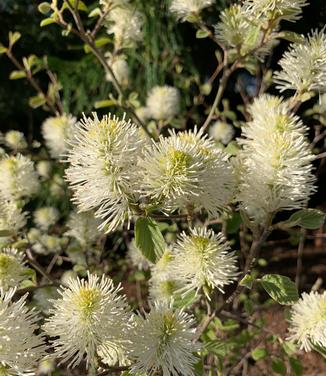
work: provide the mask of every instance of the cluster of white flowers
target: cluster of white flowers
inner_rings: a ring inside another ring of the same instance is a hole
[[[178,19],[184,19],[189,16],[194,15],[198,15],[202,9],[208,7],[214,3],[214,0],[172,0],[172,2],[170,6],[170,11],[176,15]]]
[[[26,222],[26,213],[22,212],[22,210],[17,206],[16,202],[4,199],[0,197],[0,230],[5,230],[11,233],[16,234],[25,226]]]
[[[243,127],[243,138],[239,141],[244,148],[238,155],[240,187],[238,199],[242,208],[247,211],[248,215],[257,222],[264,222],[269,214],[282,210],[289,210],[303,208],[314,191],[314,179],[311,162],[314,159],[305,136],[306,128],[296,115],[291,114],[288,104],[279,98],[268,95],[263,95],[255,100],[249,109],[252,120]]]
[[[35,374],[35,370],[39,362],[45,355],[45,347],[43,337],[34,333],[38,328],[37,322],[38,318],[33,311],[29,311],[26,307],[26,295],[15,302],[12,299],[16,290],[12,289],[6,292],[0,289],[0,368],[1,374],[8,375],[22,376]]]
[[[170,86],[164,85],[166,86],[156,86],[152,88],[148,95],[146,103],[147,116],[156,120],[169,120],[175,117],[179,113],[180,101],[180,95],[178,89]]]
[[[16,249],[12,248],[6,248],[1,250],[0,251],[0,288],[5,291],[11,288],[16,287],[27,277],[26,273],[27,269],[25,265],[24,255]]]
[[[70,115],[63,114],[59,116],[51,117],[47,118],[42,125],[42,133],[45,140],[46,145],[50,152],[52,158],[58,158],[63,157],[67,149],[68,141],[73,136],[74,126],[76,122],[76,118]]]
[[[233,126],[225,122],[217,121],[210,126],[209,130],[209,134],[215,141],[220,142],[225,145],[226,145],[231,141],[234,136],[235,132]]]
[[[139,184],[136,173],[137,158],[140,154],[144,142],[143,137],[138,127],[130,122],[109,116],[104,116],[100,121],[95,113],[93,118],[86,118],[77,125],[75,138],[73,146],[68,155],[70,166],[66,171],[66,175],[74,192],[74,200],[82,211],[96,210],[95,215],[103,220],[101,228],[108,232],[114,230],[132,215],[132,208],[137,202],[137,195],[135,187]]]
[[[155,143],[144,152],[144,157],[139,163],[140,173],[142,184],[143,196],[148,198],[164,211],[172,211],[186,207],[204,208],[210,215],[216,216],[227,207],[228,203],[232,200],[234,193],[234,179],[232,169],[226,155],[216,148],[214,141],[205,137],[202,132],[195,131],[171,133],[169,138],[160,137],[159,142]]]
[[[299,94],[313,91],[320,92],[326,92],[326,34],[324,30],[319,32],[314,32],[302,41],[302,43],[295,43],[291,45],[289,51],[287,51],[279,62],[282,69],[281,71],[274,74],[274,80],[278,85],[277,87],[281,92],[289,89],[292,90],[296,90]]]
[[[130,317],[129,309],[126,302],[125,297],[119,294],[121,289],[113,286],[113,281],[103,275],[101,279],[95,275],[88,274],[88,280],[82,279],[70,279],[67,287],[60,291],[61,297],[53,302],[53,307],[50,311],[51,315],[45,324],[44,329],[50,337],[54,337],[53,344],[57,356],[61,358],[62,362],[69,362],[69,366],[73,367],[79,364],[81,361],[86,360],[87,366],[94,367],[97,363],[97,355],[100,355],[105,363],[111,363],[112,359],[116,359],[117,349],[122,348],[126,342],[126,331],[129,327]]]
[[[67,223],[68,231],[64,234],[74,238],[84,247],[90,246],[97,240],[100,235],[98,228],[100,224],[100,220],[94,217],[93,213],[80,213],[73,211],[70,215]]]
[[[27,157],[20,154],[16,156],[6,156],[0,160],[0,193],[5,199],[12,200],[16,200],[29,197],[36,193],[39,187],[38,176],[34,169],[33,162]]]
[[[27,147],[27,143],[26,141],[23,133],[18,131],[12,130],[6,133],[4,137],[4,140],[7,146],[11,148],[12,150],[16,151],[25,149]]]
[[[128,64],[125,58],[119,56],[114,58],[110,57],[107,61],[113,72],[114,76],[120,85],[124,88],[128,87],[129,81],[129,69]],[[107,81],[112,81],[112,77],[110,72],[106,72],[106,77]]]
[[[293,340],[299,344],[300,348],[306,351],[311,351],[314,345],[320,346],[324,348],[326,347],[326,292],[320,294],[316,292],[312,292],[308,294],[303,292],[301,299],[293,305],[290,314],[290,325],[289,329],[290,335],[289,339]]]
[[[121,6],[114,7],[109,13],[107,17],[107,32],[110,34],[114,34],[117,47],[118,46],[127,46],[132,45],[137,42],[141,41],[143,37],[142,29],[143,23],[143,15],[132,6],[128,4],[121,4]]]
[[[194,376],[194,372],[193,367],[197,360],[193,353],[199,349],[198,344],[194,343],[195,335],[195,322],[193,318],[181,310],[175,310],[169,305],[162,303],[155,303],[151,308],[150,312],[143,317],[139,316],[135,317],[135,327],[131,334],[130,358],[135,361],[131,371],[136,374],[146,374],[149,376],[155,375],[157,371],[161,370],[164,376],[176,376],[180,375],[187,376]]]
[[[34,213],[34,221],[37,226],[41,229],[45,231],[46,231],[50,228],[49,227],[55,224],[59,218],[59,214],[58,210],[54,207],[42,207],[40,208],[35,210]]]

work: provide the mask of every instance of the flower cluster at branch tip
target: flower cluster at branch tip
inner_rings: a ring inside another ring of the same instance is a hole
[[[95,215],[103,221],[100,228],[108,232],[113,231],[125,221],[131,218],[133,205],[137,203],[138,195],[135,188],[138,184],[136,163],[145,142],[139,128],[129,121],[121,120],[114,116],[104,116],[100,121],[95,113],[93,119],[85,117],[76,127],[75,138],[71,149],[68,154],[69,167],[66,171],[66,176],[74,193],[73,201],[77,204],[80,210],[84,211],[95,210]]]
[[[193,367],[197,360],[193,353],[199,349],[199,345],[194,343],[195,335],[195,322],[193,318],[181,310],[173,310],[171,305],[163,303],[155,303],[151,308],[150,312],[143,317],[139,316],[135,317],[135,327],[131,334],[130,358],[136,362],[132,367],[132,373],[141,374],[145,373],[149,376],[155,375],[158,370],[162,370],[164,376],[194,376],[194,372]]]
[[[57,222],[59,218],[59,214],[58,210],[54,207],[42,207],[37,209],[36,209],[34,213],[34,221],[37,226],[41,229],[45,231],[47,231],[49,227],[53,225]]]
[[[88,273],[88,279],[70,279],[67,287],[60,291],[61,297],[53,302],[53,307],[50,311],[52,315],[47,320],[44,326],[44,330],[50,337],[54,337],[53,344],[56,353],[62,362],[68,362],[69,366],[74,367],[85,359],[88,367],[94,367],[97,363],[97,355],[101,356],[103,362],[111,364],[114,359],[119,364],[121,360],[117,359],[117,351],[121,353],[126,340],[125,333],[129,326],[130,316],[129,309],[124,296],[119,294],[122,288],[113,286],[112,280],[104,275],[100,278]]]
[[[127,61],[122,57],[118,57],[114,58],[114,60],[111,56],[107,61],[108,64],[111,68],[116,79],[120,85],[124,88],[128,87],[129,79],[129,69]],[[107,81],[111,81],[113,80],[112,76],[110,72],[106,72],[106,77]]]
[[[172,0],[172,2],[170,6],[170,11],[176,15],[178,19],[184,19],[192,15],[197,15],[201,12],[200,11],[207,7],[208,7],[214,3],[214,0]]]
[[[295,90],[300,94],[314,91],[320,93],[326,92],[326,34],[324,30],[319,32],[315,31],[299,43],[292,44],[289,50],[285,52],[282,58],[279,62],[282,70],[274,74],[274,80],[281,92],[288,90]]]
[[[76,118],[70,115],[62,115],[60,116],[50,117],[46,119],[42,125],[42,133],[45,140],[46,145],[50,152],[52,158],[58,159],[63,157],[67,150],[68,143],[73,134],[76,121]]]
[[[21,132],[13,130],[11,130],[6,133],[4,137],[4,140],[7,146],[11,148],[12,150],[17,151],[25,149],[27,146],[27,142],[26,142],[24,134]]]
[[[180,96],[179,91],[175,88],[170,86],[164,85],[166,86],[156,86],[152,88],[148,95],[146,102],[146,107],[148,116],[154,119],[163,121],[172,119],[178,114],[180,105]]]
[[[35,312],[28,310],[26,306],[26,295],[18,300],[13,302],[13,297],[16,290],[12,289],[6,292],[0,289],[0,371],[8,371],[5,374],[21,376],[34,375],[38,363],[45,355],[45,346],[43,336],[34,334],[38,327],[37,323],[39,319]]]
[[[17,235],[20,230],[26,225],[26,214],[17,206],[16,202],[9,200],[4,199],[0,196],[0,230],[4,230],[9,232],[10,234]]]
[[[252,119],[243,129],[243,138],[238,141],[242,144],[243,149],[238,155],[239,191],[238,198],[240,205],[254,221],[264,223],[269,214],[282,210],[300,209],[304,207],[315,190],[314,184],[315,179],[312,173],[312,164],[313,156],[309,149],[309,145],[305,137],[306,129],[301,120],[295,115],[291,114],[288,104],[279,98],[268,95],[263,95],[255,100],[249,109]]]
[[[210,137],[214,139],[215,141],[220,142],[225,145],[227,145],[232,139],[235,133],[233,126],[225,122],[217,121],[211,125],[209,129],[209,133]]]
[[[325,348],[326,346],[326,292],[320,294],[316,292],[311,292],[309,293],[303,293],[299,301],[292,306],[290,314],[289,339],[294,341],[299,344],[300,348],[306,351],[311,351],[315,345]]]
[[[84,213],[78,213],[75,211],[71,213],[67,223],[68,230],[64,235],[75,238],[81,245],[85,247],[89,246],[96,241],[100,234],[98,228],[101,222],[98,218],[94,218],[94,214],[86,212]]]
[[[18,200],[24,198],[28,198],[36,193],[39,187],[38,177],[36,171],[35,173],[33,162],[27,157],[20,154],[14,156],[6,156],[0,160],[0,193],[5,199],[12,200]]]

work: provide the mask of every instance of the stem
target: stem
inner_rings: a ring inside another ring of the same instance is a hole
[[[300,278],[302,270],[302,261],[304,249],[305,242],[306,236],[306,229],[302,228],[300,232],[300,239],[298,247],[297,262],[296,275],[295,282],[298,289],[300,288]]]

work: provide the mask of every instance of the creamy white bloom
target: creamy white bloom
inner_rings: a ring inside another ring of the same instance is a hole
[[[155,303],[151,308],[150,312],[144,315],[146,317],[138,316],[135,317],[135,327],[130,337],[132,343],[130,347],[130,358],[135,362],[132,367],[132,372],[139,374],[144,373],[149,376],[155,375],[157,371],[161,370],[164,376],[194,376],[194,371],[193,367],[197,360],[193,353],[199,349],[198,343],[193,343],[195,336],[195,322],[193,318],[181,310],[174,310],[170,305],[159,303]]]
[[[7,200],[0,197],[0,230],[6,230],[16,234],[25,226],[26,222],[26,213],[21,210],[14,201]]]
[[[146,102],[146,107],[148,112],[148,116],[156,120],[168,120],[173,118],[179,113],[180,103],[180,95],[178,89],[170,86],[164,85],[166,86],[156,86],[152,88],[148,95]]]
[[[290,335],[289,339],[294,341],[299,344],[300,348],[306,351],[311,351],[314,344],[326,348],[326,291],[321,294],[315,292],[303,293],[299,301],[292,306],[290,314],[290,322],[289,331]]]
[[[114,34],[116,43],[118,46],[131,45],[142,40],[143,36],[142,30],[143,22],[143,16],[140,12],[136,10],[134,6],[128,5],[116,7],[111,11],[110,11],[107,18],[108,25],[107,26],[107,32],[110,34]]]
[[[36,165],[36,169],[40,177],[45,178],[43,179],[48,179],[50,176],[51,171],[52,167],[50,162],[45,160],[43,161],[39,161]]]
[[[307,0],[245,0],[244,4],[251,17],[257,18],[262,16],[267,18],[274,19],[291,21],[295,21],[301,18],[302,12],[302,8],[308,4]]]
[[[75,123],[76,123],[76,118],[70,115],[64,115],[52,117],[47,118],[42,125],[42,133],[45,140],[46,145],[50,152],[52,158],[59,158],[63,156],[67,150],[68,142],[71,137],[72,137]]]
[[[16,156],[7,156],[0,160],[0,192],[4,198],[9,199],[16,200],[29,197],[36,193],[39,187],[38,176],[34,169],[33,162],[27,157],[20,154]]]
[[[139,270],[145,270],[149,269],[149,262],[144,256],[141,251],[136,245],[134,238],[130,243],[128,249],[128,253],[127,255],[133,267],[137,268]]]
[[[219,150],[212,139],[208,139],[202,132],[195,131],[171,133],[170,137],[160,137],[159,142],[155,143],[145,151],[144,156],[139,162],[143,194],[142,195],[161,207],[163,211],[172,211],[176,209],[193,208],[204,208],[212,216],[216,216],[227,207],[234,194],[234,180],[232,170],[226,155]]]
[[[25,265],[24,254],[16,249],[14,248],[5,248],[0,251],[0,288],[6,291],[10,288],[18,286],[23,280],[28,278],[27,273],[26,275],[27,268]]]
[[[59,292],[61,297],[53,302],[53,307],[50,311],[52,315],[46,321],[44,329],[50,337],[57,337],[53,341],[56,356],[60,357],[62,362],[69,362],[69,367],[76,367],[81,361],[86,360],[87,367],[95,367],[97,355],[100,355],[104,362],[108,363],[112,358],[116,360],[117,349],[123,347],[125,340],[125,333],[129,325],[130,316],[128,307],[124,296],[119,294],[122,288],[113,286],[112,280],[104,275],[100,278],[97,276],[88,273],[88,280],[82,279],[72,279],[68,282],[68,286]]]
[[[54,207],[43,207],[36,209],[34,213],[34,221],[37,226],[41,229],[45,231],[46,231],[50,228],[49,227],[53,225],[58,221],[59,217],[59,211]]]
[[[113,231],[132,216],[133,205],[137,202],[138,196],[136,189],[139,185],[138,169],[136,169],[137,158],[140,154],[144,143],[144,139],[138,127],[131,123],[113,116],[104,116],[100,121],[95,113],[93,118],[84,118],[77,126],[74,143],[68,154],[68,161],[71,165],[66,171],[66,176],[74,193],[74,201],[81,211],[95,210],[95,216],[103,220],[100,228],[108,232]]]
[[[92,244],[99,238],[100,234],[98,228],[100,224],[100,220],[98,218],[94,218],[94,214],[89,212],[79,213],[75,211],[70,214],[69,219],[67,223],[68,230],[64,235],[75,238],[81,245],[85,247]]]
[[[203,9],[213,4],[215,0],[172,0],[172,2],[170,6],[170,11],[175,14],[178,18],[185,18],[193,14],[198,14]]]
[[[313,158],[305,136],[306,128],[296,115],[291,114],[288,104],[279,98],[268,95],[264,95],[254,101],[249,109],[252,119],[243,129],[243,138],[238,141],[242,144],[243,149],[238,155],[240,181],[239,194],[240,207],[247,211],[248,215],[258,223],[264,222],[269,214],[282,210],[289,210],[303,208],[315,189],[314,185],[315,179],[313,175],[311,162]]]
[[[232,139],[235,133],[233,126],[225,122],[217,121],[210,126],[209,131],[209,135],[216,141],[220,142],[225,145],[227,145]]]
[[[12,130],[6,133],[4,137],[5,142],[11,149],[16,150],[21,150],[26,148],[27,147],[27,143],[26,141],[23,133],[18,131]]]
[[[242,56],[250,54],[261,60],[270,52],[275,43],[274,36],[277,36],[273,33],[270,33],[268,41],[262,45],[262,38],[264,38],[264,33],[263,28],[265,20],[254,18],[248,12],[244,5],[234,4],[221,12],[220,20],[215,27],[215,35],[218,40],[229,49],[236,49]]]
[[[0,288],[0,370],[5,374],[20,376],[30,376],[35,375],[35,370],[40,359],[45,356],[45,348],[43,339],[40,335],[36,335],[35,332],[39,327],[37,324],[38,318],[35,312],[31,311],[26,308],[26,295],[15,302],[12,299],[16,289],[11,289],[6,293]],[[4,370],[8,372],[6,374]]]
[[[236,278],[238,274],[237,259],[235,253],[231,251],[229,244],[222,233],[216,234],[213,231],[206,228],[195,228],[190,230],[189,236],[184,231],[179,237],[177,242],[172,251],[173,257],[170,267],[171,274],[178,280],[186,286],[181,289],[185,292],[198,291],[203,288],[205,293],[209,290],[216,288],[222,292],[225,286],[232,283]]]
[[[282,92],[288,89],[295,90],[300,93],[315,91],[318,92],[326,92],[326,34],[324,30],[319,32],[316,31],[304,39],[302,43],[295,43],[291,45],[289,50],[285,52],[279,63],[282,69],[281,71],[274,74],[274,80],[277,84],[277,88]]]
[[[108,60],[108,64],[111,68],[116,79],[121,86],[125,88],[128,87],[129,81],[129,67],[127,61],[122,57],[117,57],[113,58],[109,58]],[[106,79],[107,81],[111,81],[113,80],[111,75],[108,71],[106,74]]]

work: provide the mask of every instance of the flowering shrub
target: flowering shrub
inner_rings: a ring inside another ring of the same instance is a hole
[[[47,110],[48,116],[41,126],[42,142],[26,140],[23,133],[11,130],[1,135],[0,168],[0,375],[68,375],[71,367],[80,375],[190,376],[246,374],[242,368],[249,357],[256,363],[270,355],[269,365],[275,374],[302,374],[301,350],[326,353],[326,295],[315,288],[299,297],[302,252],[307,232],[324,227],[325,213],[315,208],[308,208],[311,196],[317,191],[316,164],[326,156],[322,151],[326,130],[326,30],[314,30],[306,37],[283,29],[283,21],[297,22],[308,4],[306,0],[246,0],[229,6],[211,23],[215,2],[211,0],[173,0],[162,10],[177,23],[187,23],[196,30],[196,40],[200,48],[201,39],[210,39],[216,50],[216,69],[210,78],[203,79],[183,69],[182,60],[171,65],[170,80],[155,83],[146,94],[137,84],[130,61],[148,59],[145,34],[149,19],[137,0],[100,0],[87,4],[80,0],[54,0],[40,3],[38,9],[45,16],[39,27],[60,27],[64,38],[77,38],[87,54],[93,54],[95,63],[103,65],[103,78],[110,87],[109,97],[95,103],[93,114],[73,114],[62,100],[61,89],[64,84],[50,68],[47,59],[31,55],[20,60],[13,51],[21,36],[16,30],[0,46],[0,53],[7,56],[15,66],[10,79],[27,79],[36,92],[29,102],[31,108]],[[296,283],[285,275],[263,273],[256,267],[268,239],[275,230],[298,239],[298,262]],[[288,332],[281,335],[270,332],[255,314],[255,309],[263,309],[271,302],[289,307]],[[254,81],[254,88],[238,86],[242,103],[237,106],[225,96],[231,78],[240,76],[243,72]],[[272,73],[267,60],[281,40],[293,42],[279,61],[279,70]],[[37,79],[40,71],[49,78],[47,90]],[[317,123],[310,128],[303,123],[308,118]],[[215,99],[210,103],[211,92]]]

